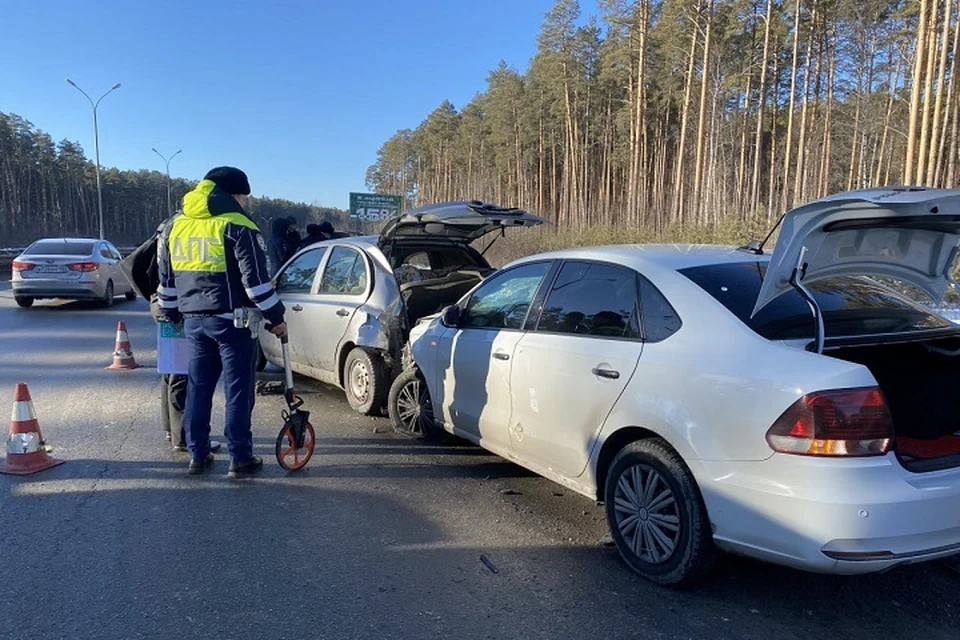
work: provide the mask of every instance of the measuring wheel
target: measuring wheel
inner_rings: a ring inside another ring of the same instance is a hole
[[[301,409],[304,401],[295,394],[288,350],[288,340],[285,335],[281,340],[285,379],[284,398],[288,408],[282,412],[284,423],[277,437],[275,448],[275,455],[280,466],[287,471],[297,471],[305,467],[313,455],[315,444],[315,431],[309,420],[309,412]],[[267,331],[272,328],[268,324]]]
[[[304,468],[313,455],[315,444],[315,433],[312,425],[304,419],[301,425],[296,424],[296,420],[288,419],[277,437],[275,451],[278,464],[287,471],[295,471]]]

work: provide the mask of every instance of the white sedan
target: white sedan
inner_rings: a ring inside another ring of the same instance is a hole
[[[960,326],[933,312],[950,287],[960,239],[960,190],[871,189],[835,195],[788,212],[772,255],[757,247],[631,246],[579,249],[532,256],[507,265],[442,313],[423,320],[410,335],[411,362],[392,387],[388,407],[397,429],[425,438],[446,430],[604,504],[613,538],[628,566],[661,585],[688,582],[706,572],[717,548],[819,573],[860,574],[960,553]]]

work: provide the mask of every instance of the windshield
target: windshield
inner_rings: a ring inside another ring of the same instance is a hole
[[[956,325],[873,279],[859,276],[839,276],[806,285],[823,312],[826,337],[851,337],[945,329]],[[791,290],[769,303],[755,317],[750,318],[767,266],[761,262],[740,262],[687,268],[680,271],[721,303],[756,333],[770,340],[811,339],[814,335],[813,316],[807,303],[797,291]]]
[[[94,242],[87,242],[81,241],[75,242],[71,242],[59,240],[44,240],[36,242],[24,251],[24,255],[57,255],[88,256],[93,254]]]

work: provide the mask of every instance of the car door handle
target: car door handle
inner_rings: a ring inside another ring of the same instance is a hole
[[[303,310],[303,307],[299,304],[294,304],[291,308],[293,311],[298,312]]]
[[[351,313],[347,310],[341,308],[336,311],[336,314],[341,317],[345,317],[349,315]]]
[[[600,368],[593,368],[592,373],[597,376],[602,378],[613,379],[617,379],[620,377],[620,373],[617,371],[608,369]]]
[[[493,358],[499,360],[505,361],[510,359],[510,358],[509,354],[500,352],[497,352],[492,355]]]

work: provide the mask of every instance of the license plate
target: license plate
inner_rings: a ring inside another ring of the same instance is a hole
[[[64,273],[67,271],[66,267],[60,266],[39,266],[35,269],[37,273]]]

